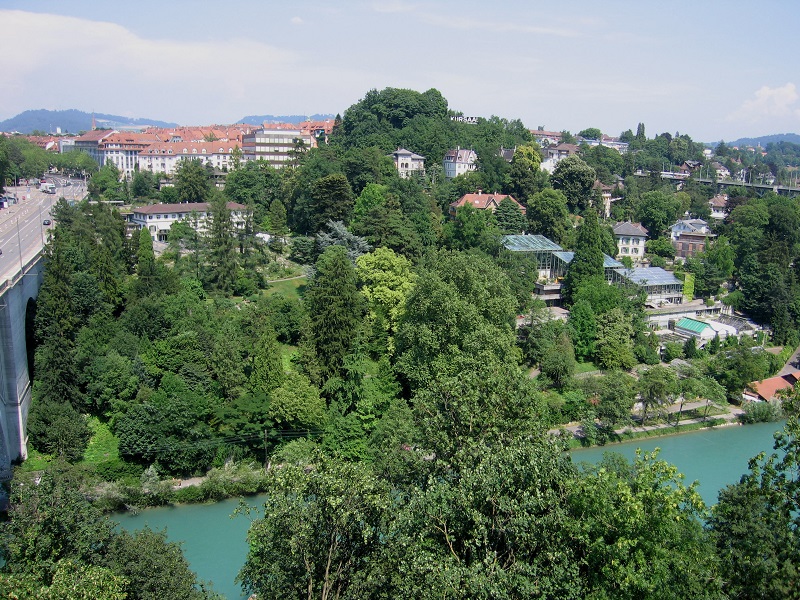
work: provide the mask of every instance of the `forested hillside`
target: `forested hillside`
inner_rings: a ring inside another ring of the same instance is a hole
[[[691,180],[681,192],[657,177],[634,177],[631,163],[617,164],[590,150],[561,162],[551,177],[539,168],[543,156],[520,121],[493,117],[473,125],[454,121],[440,92],[388,89],[369,93],[344,113],[327,146],[297,150],[294,164],[279,171],[261,161],[239,165],[227,175],[223,192],[213,185],[213,173],[198,162],[185,162],[169,187],[147,172],[125,183],[109,164],[96,171],[89,184],[93,203],[58,204],[36,313],[33,403],[28,421],[32,457],[11,483],[11,509],[0,533],[4,559],[0,591],[24,597],[62,597],[63,585],[102,598],[210,597],[185,571],[181,556],[157,534],[112,534],[98,511],[267,491],[269,500],[250,528],[248,558],[239,575],[244,590],[261,598],[665,598],[794,597],[798,560],[797,399],[784,403],[790,417],[779,457],[755,462],[742,482],[726,489],[713,513],[671,467],[650,455],[631,464],[611,457],[596,468],[580,469],[569,459],[567,438],[547,431],[569,422],[582,423],[586,441],[604,443],[631,421],[634,402],[641,400],[646,424],[670,418],[665,409],[679,397],[726,404],[750,382],[775,372],[783,363],[753,340],[717,340],[704,349],[675,343],[665,362],[646,324],[642,291],[605,284],[602,255],[616,252],[608,221],[598,218],[595,180],[602,167],[624,179],[614,216],[640,219],[650,229],[649,256],[672,261],[665,228],[681,215],[707,212],[713,190]],[[731,195],[732,211],[707,251],[677,267],[679,275],[693,274],[698,297],[722,297],[772,328],[776,342],[798,344],[797,205],[773,194],[752,198],[743,189]],[[540,273],[527,258],[503,249],[502,235],[526,232],[545,235],[576,252],[563,284],[569,320],[556,319],[530,295]],[[208,226],[201,234],[188,222],[174,224],[165,244],[155,244],[146,228],[131,234],[111,199],[135,202],[210,202]],[[641,155],[654,162],[661,151],[683,160],[698,151],[689,137],[645,138],[643,124],[638,132]],[[510,193],[528,210],[506,201],[494,213],[465,206],[449,216],[450,203],[479,189]],[[446,181],[440,159],[454,146],[476,148],[478,171]],[[425,173],[401,179],[387,154],[400,146],[426,156]],[[206,476],[202,485],[174,491],[172,477]],[[237,228],[228,203],[245,204],[249,217]],[[515,151],[509,163],[499,154],[501,147]],[[578,368],[602,374],[575,378]]]

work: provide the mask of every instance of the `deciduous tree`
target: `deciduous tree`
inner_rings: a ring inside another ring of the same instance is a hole
[[[559,161],[551,177],[551,182],[554,189],[562,191],[566,196],[569,208],[573,212],[582,212],[589,206],[592,188],[596,179],[596,172],[579,157],[574,155]]]

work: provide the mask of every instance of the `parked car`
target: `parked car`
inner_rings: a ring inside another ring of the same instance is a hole
[[[50,219],[47,219],[43,220],[43,225],[45,226],[49,226],[51,225],[51,221]]]

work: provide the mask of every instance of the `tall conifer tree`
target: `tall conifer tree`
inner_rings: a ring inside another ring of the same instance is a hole
[[[571,304],[578,289],[586,280],[593,278],[603,279],[603,258],[601,233],[597,216],[595,209],[589,209],[586,213],[583,223],[578,232],[574,256],[569,266],[564,283],[562,292],[567,303]]]
[[[353,346],[363,317],[365,306],[363,298],[357,289],[355,268],[347,257],[347,250],[342,246],[330,246],[325,250],[316,263],[316,274],[306,293],[306,299],[310,320],[310,332],[323,381],[339,374],[345,357]]]

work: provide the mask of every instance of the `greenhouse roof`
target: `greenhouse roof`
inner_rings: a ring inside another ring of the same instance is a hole
[[[618,269],[623,267],[622,263],[619,262],[607,255],[603,254],[604,259],[603,264],[603,268],[609,268]],[[568,251],[559,251],[554,253],[554,255],[565,263],[569,264],[573,260],[574,256],[574,252]]]
[[[663,285],[682,285],[682,282],[676,278],[674,274],[659,267],[638,267],[636,268],[628,269],[624,268],[615,270],[626,279],[638,285],[646,286]]]
[[[678,328],[689,331],[699,334],[706,328],[712,326],[707,323],[694,319],[686,317],[679,320],[674,327]]]
[[[561,247],[544,236],[538,235],[507,235],[503,237],[502,242],[505,248],[513,252],[526,252],[555,251],[562,251]]]

